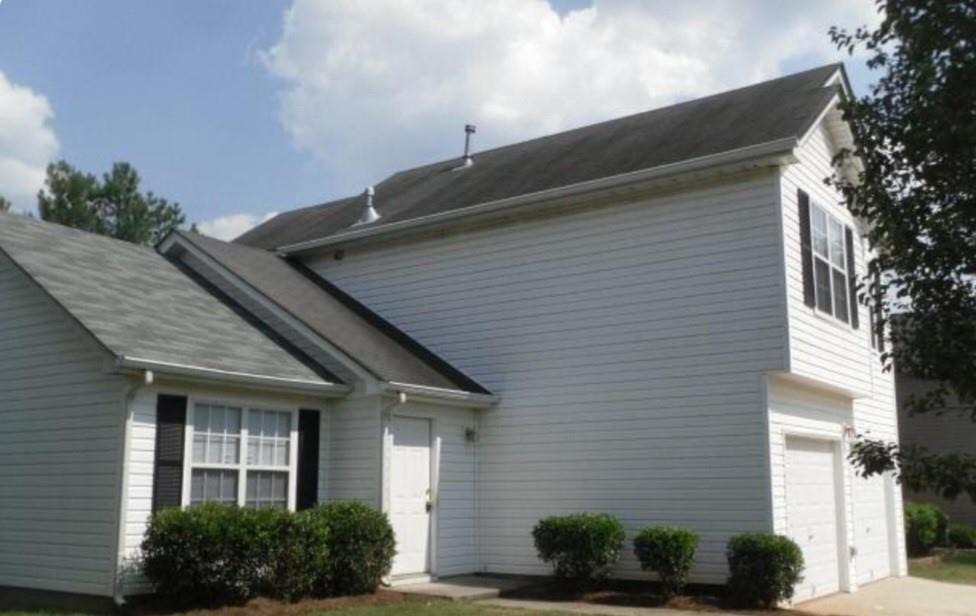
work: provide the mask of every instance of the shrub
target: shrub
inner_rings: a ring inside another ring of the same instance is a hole
[[[960,524],[950,526],[948,534],[949,545],[956,548],[965,549],[972,549],[976,548],[976,527]]]
[[[239,602],[249,597],[253,590],[248,579],[248,564],[252,560],[243,537],[246,533],[242,527],[243,519],[235,507],[210,503],[184,510],[176,509],[164,510],[154,515],[148,527],[142,547],[144,573],[154,584],[158,592],[181,605],[212,605]]]
[[[556,577],[585,584],[605,578],[618,559],[625,539],[625,532],[618,518],[608,514],[576,513],[563,516],[551,516],[538,521],[532,532],[535,546],[540,559],[553,565]]]
[[[396,552],[394,534],[386,515],[361,502],[336,502],[321,506],[307,512],[309,523],[318,532],[325,532],[328,537],[328,551],[331,556],[331,568],[328,578],[329,594],[344,595],[363,594],[375,591],[383,576],[389,572]]]
[[[795,585],[802,580],[803,560],[802,551],[796,543],[787,537],[762,533],[748,533],[735,536],[728,543],[726,552],[730,573],[727,584],[731,599],[739,604],[750,607],[773,608],[780,602],[792,598]]]
[[[905,506],[905,521],[907,550],[911,556],[923,556],[929,553],[934,546],[945,543],[943,529],[948,525],[946,516],[937,506],[927,503],[908,502]]]
[[[645,527],[640,530],[634,540],[634,551],[644,570],[651,570],[658,574],[664,596],[668,598],[678,594],[684,589],[691,569],[694,563],[694,556],[700,537],[693,531],[678,527],[661,526],[663,527]]]

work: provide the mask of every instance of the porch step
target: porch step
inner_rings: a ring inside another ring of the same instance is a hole
[[[463,575],[441,578],[436,581],[410,584],[395,585],[393,590],[407,594],[431,596],[457,601],[471,601],[496,598],[502,593],[525,587],[538,582],[528,578],[521,578],[514,576]]]

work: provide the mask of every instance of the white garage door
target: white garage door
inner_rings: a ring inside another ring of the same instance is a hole
[[[788,534],[802,548],[805,564],[804,579],[796,589],[794,601],[801,601],[839,591],[838,532],[835,481],[835,466],[834,445],[829,441],[790,437],[787,441],[786,468],[786,486]]]
[[[881,476],[874,476],[868,479],[858,478],[854,483],[855,495],[854,507],[855,523],[855,544],[857,548],[856,570],[858,583],[864,584],[890,575],[889,543],[887,509],[887,496],[885,486],[885,479]]]

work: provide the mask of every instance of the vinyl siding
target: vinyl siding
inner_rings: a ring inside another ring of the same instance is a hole
[[[333,406],[329,414],[328,441],[328,468],[327,500],[360,500],[377,508],[381,507],[380,489],[381,439],[381,416],[380,412],[382,401],[378,395],[343,400]]]
[[[797,152],[799,163],[785,167],[781,179],[785,269],[789,317],[789,373],[822,390],[818,395],[830,397],[829,390],[848,392],[841,408],[817,420],[848,423],[857,434],[897,441],[898,433],[893,376],[882,369],[878,354],[872,349],[868,308],[858,303],[860,327],[856,330],[828,315],[823,315],[803,303],[802,263],[797,202],[797,192],[800,188],[809,194],[811,201],[827,209],[829,213],[854,230],[855,271],[862,275],[866,271],[867,255],[856,222],[844,205],[838,192],[822,181],[833,173],[831,162],[835,149],[827,128],[821,124]],[[887,524],[897,549],[889,556],[892,574],[906,573],[900,492],[880,484],[881,478],[861,479],[845,462],[845,495],[850,501],[849,543],[858,550],[860,565],[855,561],[852,566],[853,582],[864,583],[875,579],[876,563],[884,558],[880,551],[889,552],[887,544],[878,538],[877,512],[886,511],[891,517]],[[776,424],[773,416],[771,451],[774,482],[774,511],[782,511],[775,482],[780,471],[777,467]],[[801,403],[785,411],[803,422],[812,419]],[[841,426],[835,425],[829,428],[835,433]],[[777,528],[783,523],[777,516]]]
[[[106,596],[113,594],[114,547],[117,535],[118,494],[124,380],[104,373],[108,354],[4,255],[0,253],[0,419],[4,428],[0,434],[0,585]]]
[[[934,452],[943,453],[966,453],[976,456],[976,425],[967,409],[950,396],[944,413],[940,414],[930,413],[910,416],[907,411],[906,401],[911,394],[923,394],[932,387],[928,382],[900,374],[897,379],[898,406],[903,445],[916,445],[923,446]],[[948,500],[931,493],[916,493],[906,492],[905,497],[913,501],[934,502],[950,515],[951,523],[962,523],[976,526],[976,503],[965,494],[960,495],[957,499]]]
[[[162,393],[216,400],[252,401],[271,409],[278,405],[321,410],[323,418],[323,429],[320,435],[320,461],[328,448],[328,405],[322,401],[281,396],[270,393],[217,386],[213,387],[161,380],[156,374],[157,384],[149,387],[140,387],[129,402],[129,444],[127,478],[125,486],[125,499],[122,574],[124,593],[130,595],[151,592],[151,587],[140,571],[140,547],[151,516],[156,436],[156,407],[158,395]],[[323,462],[320,466],[319,483],[320,487],[328,483],[328,465]]]
[[[649,523],[685,523],[703,534],[694,580],[720,582],[725,576],[724,545],[731,533],[771,528],[767,494],[766,433],[761,374],[785,368],[785,305],[780,263],[777,175],[766,173],[604,207],[591,207],[553,217],[526,218],[501,226],[446,233],[425,240],[346,249],[344,260],[309,259],[310,266],[501,397],[498,408],[480,412],[479,471],[480,562],[484,571],[545,574],[549,568],[537,560],[529,533],[534,523],[545,515],[582,510],[607,511],[620,516],[630,531]],[[628,549],[618,575],[641,575]]]

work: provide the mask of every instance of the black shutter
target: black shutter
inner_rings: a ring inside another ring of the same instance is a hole
[[[880,288],[881,281],[880,277],[880,273],[876,271],[873,276],[874,285],[873,288],[873,300],[872,310],[874,313],[874,325],[872,328],[872,335],[875,336],[877,349],[884,354],[885,351],[885,340],[883,331],[877,332],[877,324],[881,321],[882,313],[881,314],[882,306]]]
[[[320,428],[320,412],[316,410],[302,409],[299,415],[298,438],[298,458],[296,508],[300,510],[307,509],[315,506],[318,501],[318,475]]]
[[[184,446],[184,435],[186,419],[187,397],[160,394],[157,399],[156,434],[152,511],[156,512],[162,509],[181,506],[182,493]]]
[[[804,191],[798,190],[798,202],[801,248],[802,269],[804,300],[805,305],[813,308],[816,304],[813,267],[809,196]]]
[[[859,329],[859,302],[857,296],[857,285],[855,264],[853,234],[852,229],[848,227],[845,231],[846,253],[847,261],[846,265],[849,291],[849,309],[851,318],[850,323],[853,329]]]

